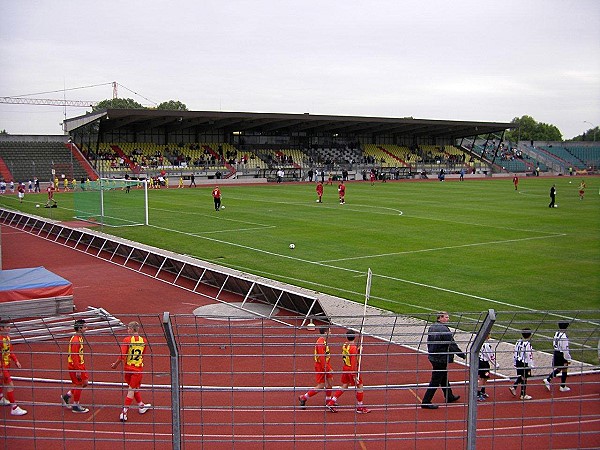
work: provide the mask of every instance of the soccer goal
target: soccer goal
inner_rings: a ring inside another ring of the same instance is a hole
[[[147,184],[145,180],[120,179],[112,178],[101,178],[97,180],[84,183],[74,194],[74,200],[75,218],[82,220],[109,226],[127,226],[148,225],[148,197]]]

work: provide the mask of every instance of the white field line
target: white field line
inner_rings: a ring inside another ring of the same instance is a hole
[[[209,231],[194,233],[190,233],[191,235],[196,236],[200,236],[208,234],[226,233],[239,232],[247,231],[262,230],[273,228],[278,228],[275,226],[258,226],[260,227],[240,228],[227,229],[219,230]]]
[[[222,216],[223,215],[217,216],[218,212],[215,212],[215,214],[200,214],[196,212],[192,211],[185,211],[173,210],[161,208],[148,208],[151,210],[161,211],[171,213],[178,215],[184,214],[202,217],[203,218],[216,219],[220,221],[225,221],[237,223],[259,227],[268,228],[275,227],[269,224],[251,222],[249,221],[244,221]]]
[[[490,224],[484,224],[459,221],[441,218],[415,215],[406,215],[402,210],[388,207],[354,204],[352,206],[335,204],[321,204],[317,205],[312,203],[276,201],[261,199],[249,199],[256,202],[277,204],[303,206],[313,208],[326,208],[331,210],[344,211],[349,211],[362,213],[386,215],[397,216],[401,216],[408,219],[412,218],[447,223],[495,229],[506,231],[513,231],[525,233],[533,233],[544,234],[555,237],[556,233],[544,231],[509,227],[501,227]],[[181,215],[180,211],[157,208],[149,208],[153,210],[163,211]],[[206,217],[213,218],[217,216],[211,214],[201,214],[201,217]],[[241,221],[239,222],[260,226],[265,226],[267,225]],[[185,214],[196,215],[199,213],[192,211],[186,211]],[[248,201],[248,198],[229,197],[241,200]],[[381,212],[373,211],[373,209],[390,210]],[[236,221],[235,219],[225,218],[220,218],[220,220],[227,220]],[[365,208],[370,210],[362,209],[355,209],[351,206]],[[393,211],[392,215],[388,211]]]
[[[546,239],[565,236],[568,234],[562,233],[559,234],[515,239],[487,241],[476,243],[466,244],[451,246],[436,247],[432,248],[416,250],[396,252],[360,256],[318,261],[323,263],[328,262],[334,262],[354,260],[376,258],[398,255],[419,253],[453,249],[464,248],[496,244],[501,244],[519,242],[533,240]]]
[[[364,271],[355,270],[326,263],[354,259],[361,259],[385,256],[389,254],[365,256],[351,258],[326,261],[312,261],[260,249],[219,239],[217,239],[195,233],[191,233],[155,225],[148,225],[151,227],[171,232],[241,248],[272,256],[279,257],[319,266],[353,273],[357,275],[364,275]],[[375,276],[399,282],[436,290],[470,298],[496,304],[528,311],[537,312],[538,310],[524,307],[510,303],[427,284],[384,275],[372,274]],[[500,244],[510,242],[517,242],[521,241],[566,236],[566,234],[550,234],[549,232],[548,236],[539,236],[519,239],[500,241],[494,241],[482,243],[466,244],[459,246],[450,246],[438,248],[426,249],[408,252],[391,253],[388,255],[424,252],[481,245]],[[418,217],[422,219],[464,224],[472,226],[480,226],[494,228],[498,228],[493,226],[452,221],[444,219],[428,218]],[[220,220],[224,220],[241,223],[255,225],[261,228],[265,228],[269,225],[257,223],[242,221],[226,218],[220,216]],[[535,232],[531,230],[514,229],[502,227],[503,230],[510,230],[526,232]],[[168,209],[150,208],[163,211],[174,212]],[[322,285],[324,287],[340,290],[332,286]],[[203,217],[215,217],[215,215],[208,215],[202,214]],[[363,295],[361,293],[349,291],[347,292],[359,295]],[[306,206],[316,207],[316,205],[308,204],[303,204]],[[271,202],[281,204],[290,204],[285,202]],[[198,214],[193,212],[184,212],[188,214]],[[176,213],[180,214],[183,212],[179,211]]]
[[[341,267],[321,262],[302,259],[291,256],[268,251],[248,246],[205,236],[198,236],[194,234],[171,229],[154,225],[148,225],[151,227],[198,238],[245,249],[250,250],[269,255],[288,259],[319,266],[348,272],[356,274],[364,274],[363,271]],[[374,276],[390,280],[444,292],[487,302],[533,312],[537,312],[538,310],[517,305],[510,303],[479,296],[441,287],[395,277],[376,274],[372,274]]]

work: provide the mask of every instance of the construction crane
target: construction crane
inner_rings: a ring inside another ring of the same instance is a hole
[[[50,99],[35,99],[16,97],[0,97],[0,103],[17,104],[39,105],[62,106],[89,107],[95,106],[100,102],[92,101],[62,100]]]
[[[110,83],[105,83],[97,85],[66,89],[41,93],[10,97],[0,97],[0,103],[35,105],[63,106],[84,107],[91,107],[95,106],[100,102],[94,101],[87,101],[59,99],[31,98],[25,98],[29,96],[36,95],[59,92],[66,92],[66,90],[74,90],[107,85],[111,84],[113,88],[113,99],[119,98],[117,89],[118,83],[114,81]]]

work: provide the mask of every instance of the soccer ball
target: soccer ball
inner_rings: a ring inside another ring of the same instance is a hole
[[[295,245],[296,244],[293,243],[289,244],[289,248],[292,249],[296,248],[295,247]]]
[[[35,207],[38,208],[41,206],[38,204],[36,204]]]
[[[221,206],[221,209],[225,209],[225,206]]]

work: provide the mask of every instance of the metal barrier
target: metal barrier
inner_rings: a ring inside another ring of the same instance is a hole
[[[26,416],[12,417],[9,406],[0,407],[6,431],[0,439],[5,448],[44,448],[48,446],[116,449],[135,439],[137,448],[290,448],[461,448],[490,447],[523,448],[536,444],[536,448],[597,447],[600,428],[598,346],[600,316],[598,311],[557,311],[541,313],[505,312],[451,313],[449,326],[460,349],[470,354],[467,363],[459,359],[447,368],[453,391],[462,397],[460,401],[445,405],[440,392],[432,400],[441,407],[433,412],[419,407],[432,373],[426,350],[428,330],[437,317],[430,314],[409,317],[387,314],[330,317],[330,323],[315,321],[316,328],[325,327],[334,375],[334,386],[339,386],[342,369],[342,349],[347,329],[364,330],[361,371],[364,382],[364,406],[372,410],[370,414],[358,413],[356,391],[349,387],[338,399],[337,414],[327,410],[321,389],[301,407],[298,398],[314,386],[314,344],[320,333],[303,325],[303,317],[278,315],[277,321],[260,317],[209,315],[112,315],[105,311],[100,316],[90,310],[90,333],[86,333],[85,356],[91,383],[83,392],[81,402],[92,411],[80,416],[59,405],[60,395],[71,387],[66,365],[68,337],[65,330],[77,316],[63,316],[56,328],[40,322],[36,326],[45,333],[33,333],[36,324],[16,321],[10,334],[23,369],[11,368],[17,403],[29,412]],[[128,423],[118,421],[127,389],[121,372],[110,369],[125,335],[124,325],[133,320],[138,321],[149,350],[144,357],[143,401],[154,406],[145,416],[130,412]],[[514,345],[524,327],[531,328],[536,366],[527,386],[533,400],[520,400],[508,392],[516,374],[512,362]],[[542,381],[552,370],[551,348],[558,321],[568,321],[573,361],[569,367],[568,392],[559,389],[559,377],[552,380],[550,393]],[[477,352],[491,329],[492,345],[500,365],[487,385],[490,398],[477,403]]]

